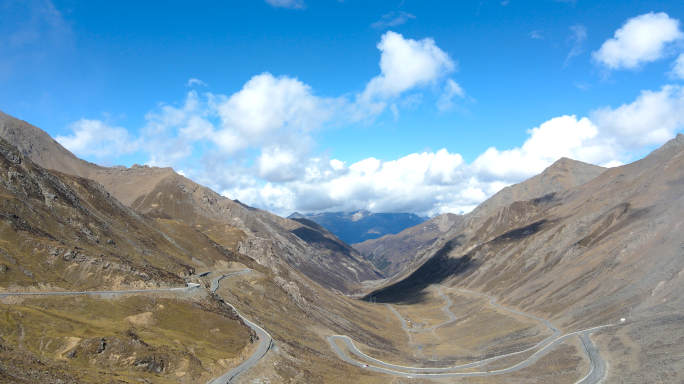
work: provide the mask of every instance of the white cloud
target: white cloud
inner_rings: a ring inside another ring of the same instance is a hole
[[[592,53],[593,58],[610,70],[621,69],[635,69],[640,68],[642,64],[659,60],[669,54],[668,49],[668,44],[683,39],[684,35],[679,29],[679,20],[671,18],[665,13],[655,13],[651,12],[628,20],[621,28],[616,31],[614,37],[605,41],[599,50]]]
[[[537,30],[533,30],[535,31],[530,32],[530,37],[534,39],[543,39],[543,36],[541,35],[541,31]]]
[[[219,95],[190,91],[182,102],[160,105],[145,116],[147,122],[135,138],[122,128],[110,126],[100,121],[83,119],[72,125],[73,135],[57,139],[78,154],[96,157],[113,156],[137,150],[148,155],[150,165],[171,166],[198,182],[248,204],[278,213],[325,211],[348,211],[364,208],[376,212],[412,212],[424,215],[470,210],[505,186],[532,177],[562,156],[596,164],[613,166],[630,160],[630,153],[662,144],[684,126],[684,89],[672,84],[657,91],[644,91],[631,104],[600,108],[590,113],[589,117],[565,116],[553,118],[528,131],[528,137],[520,147],[505,149],[490,148],[469,164],[460,155],[444,148],[437,151],[427,150],[389,161],[370,157],[350,164],[315,153],[315,133],[331,125],[342,125],[390,108],[398,119],[400,110],[421,104],[424,93],[417,88],[428,86],[437,96],[437,106],[441,111],[453,107],[455,98],[465,96],[463,88],[447,75],[456,70],[456,63],[430,39],[412,40],[388,31],[379,44],[381,73],[370,81],[353,102],[344,97],[328,98],[317,95],[310,86],[295,78],[264,73],[253,77],[233,94]]]
[[[381,19],[370,25],[374,28],[381,29],[402,25],[406,23],[410,19],[416,19],[415,15],[405,12],[401,11],[397,12],[391,11],[393,12],[383,15]]]
[[[453,99],[456,95],[461,98],[465,97],[465,92],[459,84],[452,79],[448,79],[445,86],[444,92],[437,102],[437,106],[440,111],[445,111],[451,109],[453,106]]]
[[[147,121],[140,134],[140,139],[146,144],[140,149],[149,155],[150,159],[147,164],[158,166],[178,166],[178,161],[189,157],[192,153],[194,142],[209,139],[214,135],[214,125],[208,120],[212,114],[212,110],[209,105],[201,100],[196,91],[189,91],[183,104],[179,107],[161,104],[157,111],[148,112],[145,117]]]
[[[684,126],[684,90],[681,86],[673,85],[666,85],[659,91],[642,91],[640,96],[630,104],[625,104],[615,109],[608,107],[600,108],[593,112],[591,117],[607,136],[624,148],[629,149],[634,149],[661,144],[673,137],[676,131]]]
[[[300,163],[297,155],[292,151],[278,147],[264,148],[257,161],[258,176],[263,179],[271,181],[281,182],[294,180],[298,178],[302,172]]]
[[[305,9],[306,5],[303,0],[265,0],[267,3],[276,8],[301,9]]]
[[[318,97],[312,93],[311,87],[296,79],[283,76],[275,77],[267,72],[249,80],[240,91],[216,103],[217,114],[221,121],[221,127],[216,132],[212,139],[224,152],[231,153],[247,148],[268,147],[290,148],[290,152],[303,153],[307,152],[311,144],[309,133],[320,128],[340,110],[344,100]]]
[[[71,124],[69,128],[73,131],[73,135],[67,136],[57,136],[55,139],[67,149],[79,156],[92,156],[100,159],[132,153],[139,149],[139,143],[135,141],[125,128],[119,127],[112,127],[98,120],[81,119]]]
[[[373,78],[366,86],[363,92],[357,95],[357,105],[373,114],[381,112],[387,105],[387,101],[396,98],[409,89],[434,83],[448,74],[456,70],[457,64],[429,38],[418,41],[410,39],[406,39],[400,34],[389,31],[382,36],[381,41],[377,46],[381,53],[381,58],[380,62],[381,74]]]
[[[493,180],[511,182],[520,181],[540,172],[561,157],[566,157],[598,163],[610,160],[597,158],[593,149],[585,144],[586,140],[595,137],[598,133],[597,127],[587,118],[582,118],[578,120],[576,116],[562,116],[550,120],[528,131],[529,137],[521,147],[500,151],[493,147],[488,149],[475,160],[472,165],[476,174],[484,180]]]
[[[207,84],[201,80],[200,80],[196,78],[190,78],[186,84],[188,87],[196,85],[203,86],[207,86]]]
[[[368,158],[347,166],[339,160],[325,161],[318,159],[309,159],[307,175],[287,182],[250,185],[246,194],[238,187],[225,191],[228,196],[241,196],[246,203],[268,208],[280,214],[288,214],[295,210],[301,212],[324,211],[350,211],[363,208],[376,212],[413,212],[423,215],[472,210],[475,206],[507,185],[522,181],[540,172],[561,157],[565,157],[609,167],[620,165],[630,160],[630,155],[634,150],[647,149],[671,139],[684,125],[684,92],[680,86],[667,86],[658,91],[644,91],[634,102],[615,108],[605,107],[592,112],[589,117],[564,116],[553,118],[528,131],[528,138],[520,147],[503,150],[490,148],[469,165],[460,155],[444,149],[434,152],[414,153],[393,161]]]
[[[681,53],[676,60],[672,65],[672,70],[670,73],[671,76],[676,78],[683,79],[684,79],[684,53]]]

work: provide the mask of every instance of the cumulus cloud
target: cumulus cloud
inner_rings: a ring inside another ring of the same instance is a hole
[[[319,128],[332,117],[344,101],[340,99],[322,98],[313,94],[311,87],[296,79],[284,76],[275,77],[268,72],[254,77],[245,84],[241,90],[228,98],[217,102],[216,107],[217,113],[221,120],[221,128],[212,139],[224,150],[230,153],[248,147],[278,145],[295,142],[301,146],[306,146],[307,142],[302,142],[309,132]]]
[[[363,92],[357,95],[357,104],[372,113],[380,113],[387,105],[387,101],[398,97],[404,92],[415,87],[424,86],[435,82],[457,69],[457,63],[453,61],[449,55],[438,47],[433,39],[429,38],[418,41],[410,39],[406,39],[400,34],[388,30],[382,37],[380,42],[377,46],[381,53],[380,66],[381,74],[370,80]]]
[[[645,63],[656,61],[665,57],[670,53],[667,49],[671,43],[683,39],[684,35],[679,29],[679,20],[671,18],[665,13],[655,13],[651,12],[628,20],[621,28],[616,31],[614,37],[605,41],[599,50],[592,53],[594,60],[611,70],[622,69],[638,69]]]
[[[496,180],[508,182],[514,182],[540,172],[559,158],[563,156],[578,159],[579,151],[584,150],[583,141],[597,135],[598,131],[595,125],[585,117],[578,120],[576,116],[563,116],[554,118],[528,131],[529,137],[521,147],[500,151],[493,147],[488,149],[472,163],[474,170],[483,180]]]
[[[684,90],[681,86],[673,85],[667,85],[658,91],[642,91],[638,98],[633,102],[614,109],[610,107],[600,108],[593,112],[591,117],[604,133],[625,149],[634,149],[661,144],[673,137],[676,131],[684,126]]]
[[[456,63],[430,39],[412,40],[393,32],[386,32],[377,47],[381,50],[380,71],[353,100],[345,96],[334,98],[317,95],[311,87],[295,78],[262,73],[251,78],[236,92],[226,95],[189,91],[182,102],[159,105],[145,116],[146,121],[135,138],[122,128],[99,121],[83,119],[72,124],[73,135],[56,138],[80,156],[114,156],[135,151],[147,154],[150,165],[171,166],[198,182],[248,204],[284,215],[292,212],[349,211],[364,208],[376,212],[412,212],[423,215],[469,211],[505,186],[533,177],[562,156],[600,165],[614,166],[630,160],[630,153],[662,144],[684,126],[684,88],[671,84],[655,91],[644,91],[631,103],[616,107],[603,107],[591,112],[588,117],[562,116],[551,119],[527,131],[527,139],[516,148],[489,148],[469,164],[461,155],[446,148],[413,153],[390,161],[371,157],[350,164],[315,152],[315,133],[325,128],[358,121],[359,110],[367,116],[375,116],[389,106],[398,118],[399,110],[422,102],[424,93],[419,88],[426,87],[434,91],[438,110],[450,109],[466,92],[449,74],[456,71]]]
[[[393,12],[383,15],[381,19],[371,24],[371,27],[378,29],[383,29],[396,26],[402,25],[406,23],[410,19],[416,19],[415,15],[405,12],[401,11],[397,12],[391,11]]]
[[[140,132],[140,140],[146,144],[140,149],[150,157],[148,164],[158,166],[179,166],[178,161],[191,155],[194,147],[193,142],[200,140],[206,140],[214,136],[214,126],[209,120],[212,114],[212,110],[207,102],[203,102],[197,92],[189,91],[184,102],[180,107],[164,104],[160,104],[157,110],[147,113],[145,117],[147,122]]]
[[[530,37],[534,39],[543,39],[543,36],[541,35],[541,31],[537,30],[533,30],[535,31],[530,32]]]
[[[258,176],[262,179],[279,182],[296,180],[301,173],[301,164],[296,153],[290,150],[281,148],[277,147],[265,148],[257,160]]]
[[[312,105],[327,104],[296,79],[259,75],[255,81],[230,97],[207,94],[203,99],[196,92],[189,92],[184,102],[177,106],[163,105],[147,116],[148,121],[139,139],[133,140],[120,129],[86,120],[75,129],[72,148],[89,148],[108,132],[115,132],[123,139],[106,144],[99,144],[101,148],[127,148],[126,143],[144,141],[138,148],[154,148],[149,157],[158,165],[174,165],[191,154],[193,143],[203,142],[215,144],[215,151],[199,160],[176,167],[195,180],[219,191],[226,196],[283,215],[293,212],[350,211],[364,208],[376,212],[412,212],[423,215],[469,211],[505,186],[522,181],[540,172],[562,156],[603,166],[616,166],[630,160],[631,151],[660,146],[684,126],[684,89],[670,84],[657,91],[644,91],[631,103],[614,108],[604,107],[591,112],[588,117],[564,116],[553,118],[527,131],[528,137],[520,147],[508,149],[489,148],[469,164],[460,154],[444,149],[410,154],[391,161],[370,157],[351,164],[311,153],[312,139],[308,134],[326,121]],[[243,116],[253,116],[241,105],[252,105],[258,112],[264,102],[279,106],[281,111],[248,124]],[[255,152],[238,154],[232,146],[226,151],[221,131],[230,130]],[[309,140],[308,149],[302,151],[296,140]],[[254,95],[244,90],[269,90]],[[259,101],[266,94],[276,100]],[[314,114],[304,120],[297,114]],[[155,138],[159,141],[149,146]]]
[[[127,130],[121,127],[113,127],[99,120],[95,120],[81,119],[71,124],[69,127],[74,133],[69,136],[57,136],[55,139],[66,148],[78,156],[92,156],[100,159],[104,158],[132,153],[139,149],[139,142],[133,139]]]
[[[306,5],[303,0],[265,0],[267,3],[276,8],[301,9],[305,9]]]
[[[469,164],[458,154],[444,149],[411,154],[392,161],[385,161],[371,157],[349,165],[338,160],[310,159],[306,166],[306,177],[295,178],[283,183],[252,184],[243,188],[236,185],[223,191],[228,196],[242,196],[239,200],[283,214],[288,214],[295,210],[304,212],[325,211],[350,211],[363,208],[376,212],[414,212],[425,216],[448,212],[469,211],[505,186],[522,181],[539,173],[561,157],[565,157],[609,167],[620,165],[631,160],[630,154],[635,150],[650,149],[672,138],[684,125],[684,92],[682,87],[669,85],[657,91],[644,91],[633,102],[616,108],[604,107],[591,112],[588,117],[564,116],[553,118],[527,131],[528,137],[520,147],[502,150],[491,147]]]

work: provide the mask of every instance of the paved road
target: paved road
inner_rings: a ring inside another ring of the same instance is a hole
[[[237,367],[219,377],[208,382],[212,384],[218,384],[229,383],[239,375],[247,370],[262,359],[265,355],[273,346],[273,341],[270,335],[260,327],[242,316],[231,304],[227,303],[234,310],[243,321],[247,325],[256,333],[259,339],[259,345],[256,350],[250,357]],[[144,293],[168,291],[189,291],[200,287],[200,284],[192,283],[187,283],[187,287],[177,288],[146,289],[140,290],[98,291],[68,292],[41,292],[19,293],[12,293],[0,292],[0,297],[7,296],[28,296],[51,295],[101,295],[114,294],[137,293]],[[226,277],[250,272],[252,269],[244,269],[229,273],[220,275],[212,280],[210,290],[212,293],[218,290],[221,279]],[[186,277],[185,279],[200,277],[204,277],[214,272],[205,272],[197,275]]]
[[[15,296],[19,295],[26,296],[51,295],[101,295],[114,294],[137,293],[144,293],[168,291],[188,291],[200,287],[200,284],[191,283],[187,283],[188,287],[176,288],[146,289],[140,290],[130,290],[108,291],[94,291],[72,292],[41,292],[19,293],[0,292],[0,297],[7,296]]]
[[[221,384],[234,382],[237,377],[249,369],[254,365],[260,361],[273,346],[273,341],[270,335],[262,328],[247,319],[238,312],[231,304],[228,303],[243,321],[247,325],[256,333],[259,339],[259,344],[255,352],[250,357],[237,367],[217,378],[209,381],[207,384]],[[225,277],[235,275],[251,272],[251,269],[243,269],[231,273],[220,275],[212,280],[210,291],[214,292],[218,290],[220,281]]]
[[[585,351],[590,361],[590,371],[586,376],[574,384],[596,384],[600,382],[606,374],[606,366],[599,352],[597,347],[589,337],[590,333],[582,332],[580,334],[580,338],[585,348]]]
[[[229,276],[247,273],[253,271],[250,269],[241,269],[230,273],[221,275],[213,279],[211,283],[210,292],[214,293],[219,288],[219,284],[220,280],[224,278]]]
[[[429,378],[456,377],[469,377],[498,375],[513,372],[526,368],[548,353],[554,348],[574,336],[579,335],[585,344],[591,365],[590,374],[575,384],[597,384],[605,374],[605,366],[596,348],[589,338],[589,334],[611,325],[600,326],[560,336],[561,332],[551,324],[547,320],[499,305],[494,297],[474,292],[441,286],[443,288],[481,295],[491,299],[491,304],[509,311],[536,319],[541,321],[553,331],[552,335],[538,344],[525,350],[498,356],[471,363],[453,367],[437,368],[409,367],[386,363],[371,357],[358,350],[349,337],[341,335],[331,336],[327,338],[333,349],[341,359],[351,364],[374,371],[384,373],[407,377],[424,377]],[[500,359],[533,350],[541,348],[527,359],[511,367],[499,370],[486,372],[452,372],[472,368],[476,368]],[[341,340],[352,354],[375,365],[371,366],[353,359],[346,355],[334,341]],[[396,310],[389,306],[402,322],[402,327],[407,330],[406,323]],[[446,298],[440,289],[440,294]]]

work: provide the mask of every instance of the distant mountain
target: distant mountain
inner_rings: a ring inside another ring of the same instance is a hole
[[[386,235],[377,239],[373,239],[351,245],[361,253],[388,277],[395,275],[404,269],[422,249],[430,245],[441,235],[447,231],[456,223],[463,219],[463,216],[450,213],[446,213],[435,217],[416,226],[408,228],[397,234]]]
[[[397,234],[405,229],[425,222],[427,218],[420,217],[411,213],[372,213],[366,210],[361,210],[356,212],[329,212],[314,214],[301,214],[297,212],[290,215],[287,219],[306,219],[316,223],[324,227],[340,239],[348,244],[353,244],[362,242],[367,240],[379,238],[388,234]]]

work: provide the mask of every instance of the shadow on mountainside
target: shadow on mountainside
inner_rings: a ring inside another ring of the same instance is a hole
[[[330,250],[340,252],[346,256],[352,258],[350,251],[344,247],[339,243],[332,240],[326,237],[319,232],[313,229],[305,227],[301,227],[290,231],[301,239],[308,243],[316,243],[321,245]]]
[[[453,257],[449,257],[450,251],[459,245],[460,236],[445,244],[434,256],[406,278],[405,279],[371,293],[362,298],[362,300],[369,300],[372,298],[380,303],[393,303],[412,304],[419,303],[427,299],[428,293],[424,289],[433,284],[439,284],[447,278],[467,273],[479,267],[480,261],[473,260],[470,253],[458,258]]]
[[[488,244],[493,247],[492,252],[496,252],[498,248],[507,247],[510,243],[524,240],[525,238],[538,232],[547,224],[547,220],[540,220],[528,225],[510,230],[490,240],[480,244],[473,248],[466,254],[459,257],[449,257],[449,253],[456,248],[462,246],[463,236],[459,236],[448,242],[429,260],[403,280],[373,292],[364,297],[363,300],[369,300],[373,298],[376,302],[412,304],[420,302],[425,299],[428,293],[423,289],[433,284],[440,284],[445,279],[470,273],[480,267],[486,257],[476,257],[483,247]]]

